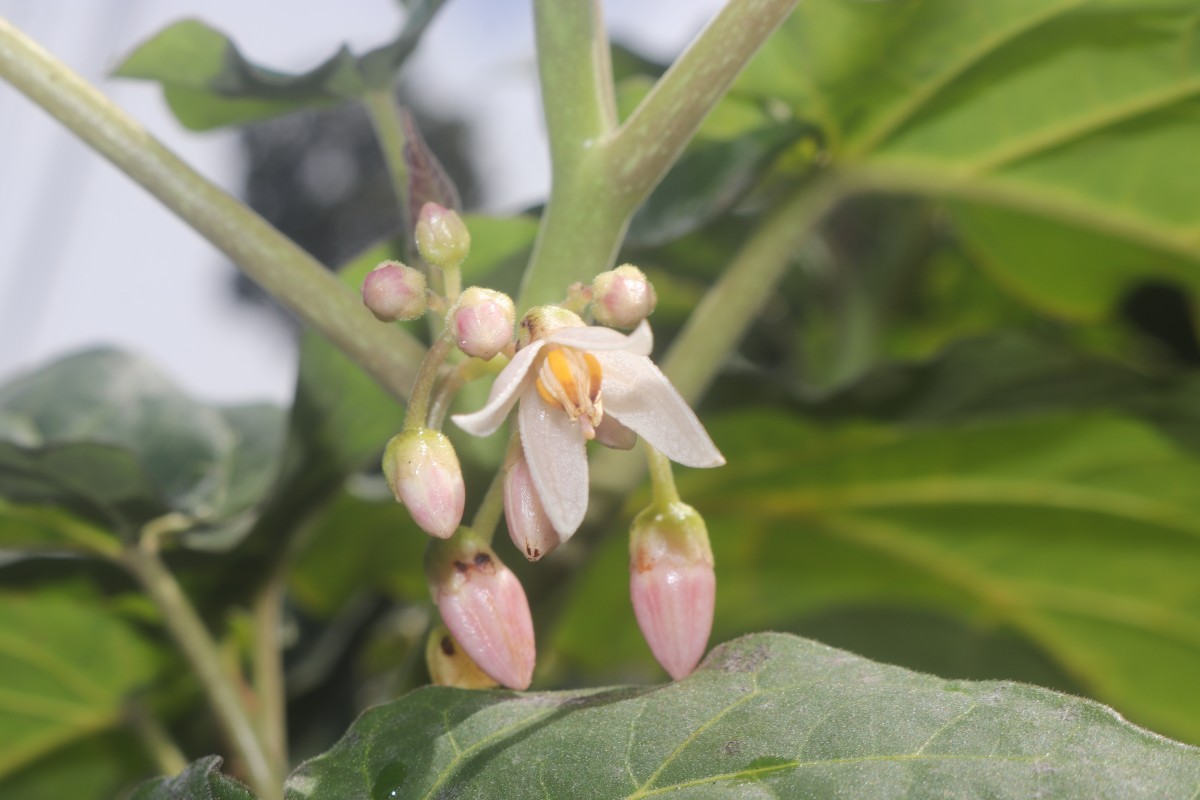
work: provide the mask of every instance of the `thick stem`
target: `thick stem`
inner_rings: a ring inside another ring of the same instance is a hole
[[[606,160],[611,167],[610,179],[629,204],[637,206],[662,179],[681,154],[707,114],[723,97],[736,77],[770,35],[792,11],[798,0],[730,0],[727,4],[661,78],[625,122],[604,145]]]
[[[555,181],[567,177],[575,168],[581,154],[617,125],[609,45],[598,0],[534,0],[535,28],[543,109],[545,114]]]
[[[0,75],[150,192],[229,257],[247,275],[305,321],[326,336],[394,395],[404,398],[423,353],[421,343],[397,327],[378,323],[358,298],[308,254],[247,207],[196,173],[81,77],[4,20],[0,18]]]
[[[288,772],[288,758],[286,728],[286,695],[282,651],[282,615],[285,580],[283,572],[278,572],[264,586],[254,601],[254,630],[253,683],[258,703],[258,716],[260,737],[275,774],[275,781],[281,786]]]
[[[224,666],[216,643],[172,574],[156,554],[139,547],[131,547],[124,552],[123,562],[140,583],[161,612],[166,627],[179,646],[196,675],[225,736],[245,766],[250,784],[262,800],[281,800],[282,784],[277,781],[254,725],[241,700],[240,680],[228,672]]]

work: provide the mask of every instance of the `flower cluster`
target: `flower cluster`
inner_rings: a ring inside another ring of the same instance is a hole
[[[415,241],[426,265],[442,270],[445,298],[428,291],[423,273],[392,261],[371,274],[363,287],[364,301],[381,320],[412,319],[428,307],[447,309],[442,329],[418,375],[402,432],[389,443],[382,466],[397,498],[432,537],[425,564],[430,590],[445,625],[431,637],[426,656],[435,681],[478,688],[493,682],[523,690],[533,679],[535,644],[529,604],[521,584],[490,546],[493,519],[462,526],[466,494],[460,464],[429,399],[440,379],[441,393],[450,393],[480,372],[469,364],[507,356],[482,409],[451,417],[459,429],[479,437],[493,434],[516,409],[514,435],[498,486],[510,537],[526,559],[537,562],[569,539],[584,522],[589,502],[588,442],[629,450],[641,436],[654,458],[694,467],[719,467],[725,460],[682,396],[650,359],[654,340],[647,319],[657,301],[653,286],[641,271],[628,264],[597,276],[590,286],[575,285],[565,306],[540,306],[525,313],[514,340],[514,304],[504,294],[476,286],[458,293],[458,267],[469,252],[469,233],[455,212],[429,204],[422,210]],[[689,675],[704,652],[711,626],[715,588],[712,556],[702,518],[678,499],[672,483],[665,495],[656,484],[656,502],[638,517],[631,532],[631,597],[637,620],[656,658],[674,679]],[[447,373],[443,364],[454,347],[467,359]],[[589,325],[579,313],[590,312],[601,325]]]

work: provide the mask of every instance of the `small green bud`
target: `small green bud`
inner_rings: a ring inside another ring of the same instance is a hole
[[[452,444],[444,434],[436,430],[423,428],[401,432],[388,441],[381,467],[397,500],[406,506],[414,520],[427,534],[444,539],[453,535],[461,522],[465,504],[465,489],[461,468]]]
[[[470,248],[470,234],[464,222],[456,212],[431,202],[427,202],[422,206],[415,229],[414,235],[419,252],[426,262],[441,269],[456,269],[467,258]]]

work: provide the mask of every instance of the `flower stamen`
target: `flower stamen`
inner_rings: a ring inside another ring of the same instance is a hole
[[[590,440],[595,437],[595,426],[599,425],[603,417],[603,412],[600,394],[602,372],[599,362],[592,354],[569,347],[561,346],[548,350],[539,370],[536,386],[539,395],[550,405],[559,407],[567,413],[572,421],[580,421],[585,438]]]

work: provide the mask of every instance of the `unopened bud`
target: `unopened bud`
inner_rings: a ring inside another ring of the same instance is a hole
[[[426,661],[432,682],[437,685],[469,689],[486,689],[496,687],[498,683],[484,672],[459,645],[445,625],[438,625],[430,632],[426,646]]]
[[[425,313],[427,306],[426,278],[421,272],[396,261],[384,261],[365,277],[362,287],[363,302],[377,319],[386,322],[417,319]]]
[[[626,264],[596,276],[592,284],[593,314],[597,322],[603,325],[626,329],[631,329],[651,314],[656,306],[657,298],[653,287],[643,272],[635,266]]]
[[[529,466],[524,457],[520,455],[509,469],[505,477],[504,494],[505,519],[510,536],[515,546],[531,561],[537,561],[556,548],[563,541],[555,530],[544,509],[534,486]]]
[[[494,290],[478,287],[469,287],[462,294],[450,314],[448,323],[452,328],[458,347],[467,355],[489,360],[506,348],[512,342],[515,311],[513,302],[508,295]]]
[[[423,428],[402,432],[389,440],[382,462],[383,470],[396,499],[407,507],[415,522],[426,532],[433,536],[445,539],[454,534],[462,519],[465,502],[465,489],[461,468],[452,444],[444,434],[437,430]]]
[[[574,312],[559,306],[537,306],[527,311],[521,320],[519,326],[517,348],[522,348],[556,330],[571,327],[585,327],[586,323]]]
[[[703,519],[695,509],[683,503],[673,501],[665,511],[653,506],[637,516],[631,530],[631,598],[640,629],[656,659],[674,680],[679,680],[691,673],[704,653],[711,630],[715,597],[715,577],[712,555]]]
[[[532,619],[527,599],[519,580],[499,559],[489,546],[478,539],[461,535],[449,542],[434,542],[426,553],[426,573],[432,596],[447,627],[466,653],[485,673],[504,686],[520,690],[527,689],[531,681],[536,655]]]
[[[442,269],[455,269],[467,258],[470,248],[470,234],[461,217],[454,211],[432,202],[427,202],[422,206],[415,229],[414,236],[420,255],[427,263]]]

